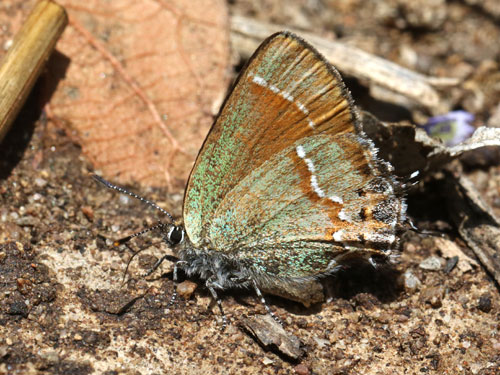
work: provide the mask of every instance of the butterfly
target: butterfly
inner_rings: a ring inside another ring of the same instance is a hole
[[[225,290],[242,288],[254,290],[267,307],[261,293],[279,296],[308,305],[324,299],[323,287],[318,280],[337,271],[349,261],[363,259],[375,265],[389,260],[392,248],[397,244],[397,229],[405,219],[406,206],[399,182],[391,175],[392,167],[377,157],[377,149],[364,133],[350,94],[337,71],[307,42],[290,32],[280,32],[269,37],[261,44],[242,71],[228,96],[199,153],[189,178],[185,192],[183,210],[183,224],[166,223],[166,239],[177,257],[165,256],[158,261],[153,270],[165,259],[174,260],[174,280],[181,269],[188,277],[196,276],[202,279],[223,312],[218,293]],[[119,188],[104,181],[110,187]]]

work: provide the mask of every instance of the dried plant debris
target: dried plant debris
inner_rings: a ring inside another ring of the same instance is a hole
[[[413,172],[418,171],[423,174],[440,169],[446,164],[467,152],[490,146],[500,146],[500,128],[481,127],[477,128],[470,138],[454,146],[449,147],[444,145],[440,140],[430,137],[423,129],[407,123],[387,123],[379,120],[366,111],[362,111],[362,115],[364,131],[372,138],[379,148],[382,157],[391,162],[397,175],[404,177],[410,176]]]
[[[477,262],[473,259],[467,256],[460,248],[456,243],[445,238],[435,237],[433,240],[435,248],[442,254],[442,256],[448,259],[446,264],[444,268],[444,273],[449,273],[456,266],[458,266],[458,269],[461,273],[471,271],[473,268],[473,266],[477,266]]]
[[[298,360],[304,353],[300,341],[297,337],[289,333],[272,317],[268,314],[245,319],[243,321],[243,328],[254,337],[258,343],[268,350],[273,350],[291,359]]]
[[[470,180],[463,176],[455,178],[450,175],[444,188],[448,199],[447,205],[450,212],[450,216],[454,219],[459,231],[460,235],[474,252],[482,264],[492,275],[500,285],[500,222],[491,209],[481,198],[479,194],[470,181]]]
[[[455,158],[462,155],[463,153],[485,147],[490,146],[500,146],[500,128],[495,128],[482,126],[476,129],[470,138],[461,143],[451,147],[446,147],[440,150],[436,150],[428,156],[433,157],[442,154],[448,154],[451,158]]]

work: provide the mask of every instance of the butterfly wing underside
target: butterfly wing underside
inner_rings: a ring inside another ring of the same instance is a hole
[[[361,131],[351,98],[338,73],[308,44],[292,34],[284,32],[273,35],[262,44],[243,71],[226,101],[199,154],[188,183],[184,203],[184,225],[190,241],[197,248],[206,247],[250,263],[257,273],[268,276],[269,286],[261,285],[262,289],[271,289],[277,284],[273,280],[302,280],[326,273],[336,265],[341,256],[358,252],[376,252],[389,248],[395,239],[395,228],[404,215],[404,202],[394,195],[395,182],[386,175],[387,164],[376,159],[376,150]]]

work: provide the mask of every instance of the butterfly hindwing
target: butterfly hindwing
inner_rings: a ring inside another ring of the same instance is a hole
[[[328,272],[343,255],[358,251],[376,252],[389,248],[394,240],[395,227],[404,215],[404,202],[394,194],[396,183],[385,175],[386,164],[376,160],[375,149],[361,132],[351,98],[336,71],[308,44],[290,33],[279,33],[269,37],[256,52],[240,76],[224,105],[199,154],[188,183],[184,203],[184,223],[187,235],[194,247],[205,247],[244,261],[250,259],[255,270],[272,278],[295,279],[311,277]]]

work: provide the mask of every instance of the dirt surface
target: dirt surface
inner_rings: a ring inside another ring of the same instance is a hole
[[[266,312],[255,296],[227,293],[222,301],[230,324],[222,333],[220,316],[205,288],[183,288],[183,297],[170,307],[169,301],[175,287],[168,261],[146,280],[142,275],[168,250],[160,237],[146,236],[129,244],[134,250],[155,244],[134,259],[123,284],[124,270],[132,252],[124,247],[115,249],[107,238],[116,239],[155,224],[159,216],[139,202],[111,191],[96,183],[90,176],[94,168],[81,154],[79,146],[47,118],[39,99],[43,88],[38,84],[10,134],[0,146],[0,374],[256,374],[470,374],[491,375],[500,373],[500,290],[461,239],[443,207],[442,173],[424,177],[408,198],[410,216],[418,227],[443,233],[445,242],[436,242],[432,235],[403,234],[400,260],[393,270],[375,270],[361,267],[344,272],[331,282],[330,301],[307,308],[283,299],[269,298],[272,310],[283,320],[286,332],[299,338],[303,356],[295,360],[258,344],[243,327],[244,320]],[[333,36],[425,74],[465,78],[469,84],[443,91],[457,107],[476,114],[476,124],[500,125],[500,76],[498,68],[500,53],[500,15],[495,2],[422,0],[413,2],[399,1],[230,1],[230,12]],[[495,151],[483,150],[466,159],[460,167],[472,179],[488,204],[500,216],[500,167]],[[181,217],[182,194],[170,195],[165,190],[129,188]],[[360,84],[354,85],[354,96],[371,105]],[[451,248],[458,248],[459,260],[454,266]]]

